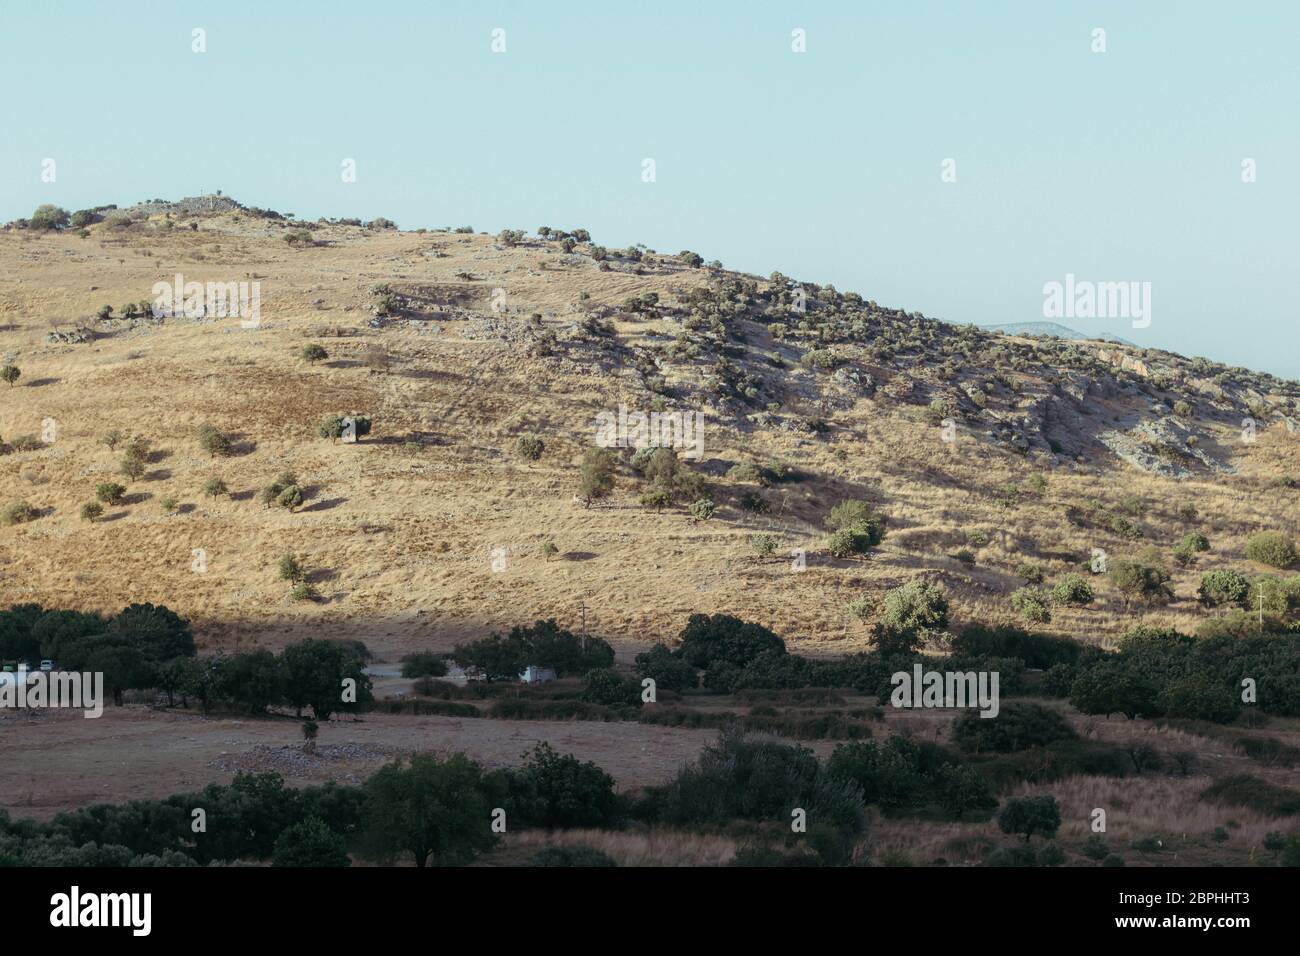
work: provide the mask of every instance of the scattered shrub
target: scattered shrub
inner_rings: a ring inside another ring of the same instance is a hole
[[[1264,531],[1253,535],[1248,539],[1245,550],[1246,556],[1251,560],[1278,568],[1285,569],[1293,565],[1297,557],[1293,541],[1281,531]]]
[[[1036,623],[1048,623],[1051,619],[1050,607],[1051,597],[1045,589],[1027,586],[1016,589],[1010,596],[1010,602],[1013,609],[1027,620]]]
[[[515,453],[527,461],[537,461],[542,455],[545,445],[542,439],[532,435],[522,435],[515,441]]]
[[[973,711],[962,713],[954,724],[953,741],[964,751],[974,753],[992,752],[1007,753],[1073,739],[1077,736],[1063,716],[1052,708],[1030,703],[1011,703],[1003,706],[996,718],[988,719]]]
[[[1203,605],[1209,607],[1218,607],[1224,605],[1235,605],[1244,606],[1249,592],[1249,583],[1243,575],[1231,569],[1219,569],[1203,575],[1198,591],[1198,601]]]
[[[12,525],[29,522],[35,519],[37,515],[36,509],[24,500],[17,500],[9,503],[0,514],[0,520],[6,525]]]
[[[405,655],[401,658],[401,674],[403,678],[440,677],[447,675],[448,670],[448,663],[443,655],[430,652],[418,652]]]
[[[1023,835],[1027,843],[1033,835],[1039,835],[1049,839],[1054,836],[1061,823],[1059,804],[1054,796],[1038,796],[1037,797],[1015,798],[1009,800],[998,815],[998,826],[1004,833]]]
[[[1074,606],[1085,606],[1092,603],[1094,599],[1094,594],[1092,588],[1084,577],[1077,573],[1067,573],[1052,588],[1051,597],[1053,602],[1059,605]]]

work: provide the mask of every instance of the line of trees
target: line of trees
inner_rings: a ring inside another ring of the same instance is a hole
[[[198,658],[190,624],[165,605],[133,604],[111,617],[64,609],[46,609],[38,604],[20,604],[0,612],[0,659],[22,661],[55,660],[61,670],[104,673],[105,686],[119,706],[129,690],[165,692],[170,704],[197,702],[205,712],[217,706],[253,713],[263,713],[272,706],[291,706],[300,715],[309,706],[317,720],[327,720],[333,713],[362,711],[374,704],[371,683],[363,670],[369,654],[361,642],[308,639],[285,648],[278,656],[266,649]]]

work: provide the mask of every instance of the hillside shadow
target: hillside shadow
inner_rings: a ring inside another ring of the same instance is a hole
[[[440,370],[431,369],[409,368],[401,368],[392,373],[402,377],[420,380],[449,380],[456,377],[453,373]]]
[[[318,512],[330,510],[337,507],[342,504],[346,503],[347,499],[339,497],[316,502],[298,509],[298,513]]]
[[[227,457],[243,457],[252,453],[257,449],[257,443],[244,433],[229,433],[228,437],[231,443],[228,455]]]
[[[441,446],[449,444],[451,440],[435,433],[419,431],[413,431],[402,434],[388,435],[370,439],[364,443],[376,445],[404,445],[410,443],[415,443],[426,446]],[[363,443],[359,439],[358,444]]]

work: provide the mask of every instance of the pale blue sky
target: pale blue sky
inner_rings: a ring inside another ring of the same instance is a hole
[[[407,228],[470,224],[480,230],[586,227],[606,246],[642,242],[661,251],[689,248],[734,268],[765,274],[775,269],[949,321],[986,323],[1041,320],[1044,283],[1073,273],[1081,279],[1151,281],[1153,322],[1135,331],[1126,320],[1071,320],[1077,328],[1300,378],[1297,223],[1300,211],[1300,4],[1161,2],[652,2],[243,2],[98,2],[0,0],[0,219],[26,216],[41,201],[76,208],[221,190],[246,203],[309,217],[385,215]],[[1243,185],[1239,165],[1248,156],[1257,162],[1258,182]],[[207,53],[191,53],[192,28],[207,29]],[[791,53],[790,31],[807,30],[807,53]],[[57,160],[57,183],[41,183],[40,163]],[[1107,30],[1107,53],[1090,52],[1095,27]],[[957,160],[957,183],[941,182],[941,161]],[[490,33],[505,28],[507,52],[491,53]],[[357,160],[356,183],[339,178],[344,157]],[[641,182],[641,162],[656,160],[657,182]]]

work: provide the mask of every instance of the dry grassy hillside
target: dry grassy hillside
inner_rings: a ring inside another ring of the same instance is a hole
[[[736,277],[647,252],[639,264],[616,255],[603,270],[586,243],[566,254],[555,241],[319,224],[311,246],[284,241],[294,224],[240,210],[193,216],[165,210],[127,225],[109,222],[60,233],[0,231],[0,352],[22,372],[14,387],[0,387],[0,499],[30,502],[36,519],[0,528],[0,605],[23,601],[112,612],[132,601],[163,602],[194,622],[201,646],[277,645],[307,635],[359,637],[382,655],[435,647],[545,616],[606,636],[628,653],[636,644],[674,638],[691,612],[731,612],[767,624],[804,652],[856,650],[868,632],[845,606],[921,575],[942,584],[952,600],[954,624],[1008,617],[1019,563],[1040,563],[1050,579],[1080,566],[1097,547],[1118,558],[1150,543],[1168,550],[1186,530],[1203,530],[1213,547],[1193,569],[1174,569],[1175,601],[1165,608],[1128,608],[1101,578],[1091,608],[1056,608],[1047,630],[1105,643],[1140,619],[1191,629],[1202,615],[1194,595],[1202,572],[1223,565],[1245,567],[1245,537],[1266,527],[1300,534],[1299,492],[1273,482],[1300,472],[1291,387],[1227,386],[1198,405],[1196,430],[1222,470],[1189,465],[1179,480],[1124,463],[1086,426],[1089,421],[1139,425],[1153,399],[1141,373],[1114,368],[1115,387],[1090,391],[1052,448],[1038,435],[1018,439],[1025,402],[1069,386],[1030,362],[985,396],[989,410],[964,405],[962,385],[994,372],[962,365],[948,381],[930,374],[930,363],[853,344],[833,344],[840,366],[870,377],[872,388],[799,362],[816,343],[737,316],[738,337],[680,361],[663,357],[682,332],[687,292]],[[660,513],[640,505],[637,479],[623,471],[613,497],[588,509],[574,500],[579,457],[593,442],[598,411],[650,408],[646,356],[663,376],[667,406],[706,412],[704,472],[718,515],[697,524],[679,504]],[[179,273],[189,282],[261,282],[261,327],[246,330],[236,318],[94,319],[101,306],[153,300],[152,286]],[[826,552],[825,512],[843,498],[867,498],[889,519],[885,542],[865,558],[836,560]],[[1145,505],[1140,543],[1070,519],[1065,509],[1094,498],[1116,513],[1133,497]],[[761,383],[762,402],[748,407],[703,388],[718,354]],[[297,472],[309,495],[297,512],[261,505],[255,494],[285,468]],[[140,481],[119,476],[120,453],[102,440],[113,431],[148,438],[152,455]],[[764,488],[725,477],[735,463],[789,464],[805,479]],[[371,414],[374,431],[351,446],[316,436],[324,415]],[[291,550],[311,569],[319,599],[295,602],[274,567]],[[102,481],[127,483],[127,498],[92,523],[78,514]],[[952,391],[960,427],[952,444],[927,417],[930,401]],[[1272,404],[1253,443],[1238,440],[1239,403]],[[213,458],[199,447],[197,429],[207,422],[233,437],[233,455]],[[543,457],[531,464],[513,450],[522,433],[545,440]],[[739,496],[757,490],[770,504],[766,515],[741,510]],[[749,541],[758,532],[779,541],[775,556],[758,558]],[[656,292],[663,308],[626,312],[626,299]],[[376,286],[390,287],[394,315],[375,317]],[[214,475],[229,485],[230,497],[207,498],[201,488]],[[322,344],[330,357],[313,365],[299,355],[306,343]],[[872,328],[919,327],[911,318],[884,315]],[[807,549],[807,571],[791,570],[793,548]],[[590,316],[612,323],[614,334],[591,333]],[[191,570],[193,548],[207,552],[206,572]],[[549,539],[561,553],[547,561],[537,549]],[[1195,387],[1191,373],[1177,375],[1175,390]],[[494,549],[505,549],[505,570],[493,571]],[[1031,356],[1034,343],[1001,339]],[[951,556],[968,546],[973,566]],[[1073,370],[1095,384],[1106,376]]]

